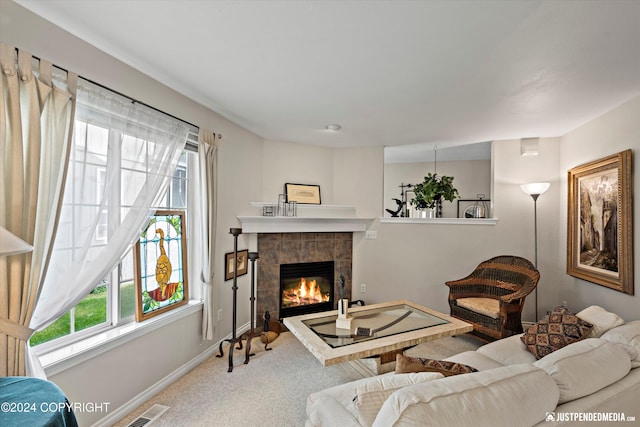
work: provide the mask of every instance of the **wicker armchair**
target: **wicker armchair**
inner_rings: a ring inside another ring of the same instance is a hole
[[[531,262],[523,258],[515,256],[498,256],[483,262],[467,277],[457,280],[445,282],[450,291],[448,299],[451,316],[472,323],[474,327],[473,334],[483,339],[491,341],[523,332],[521,321],[521,314],[526,296],[530,294],[536,287],[540,276],[538,271]]]

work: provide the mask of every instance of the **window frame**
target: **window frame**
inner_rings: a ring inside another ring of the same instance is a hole
[[[121,281],[123,265],[123,261],[127,256],[131,257],[131,266],[133,266],[133,250],[131,245],[123,255],[118,264],[113,267],[105,278],[107,287],[106,294],[105,321],[78,331],[75,328],[75,309],[86,297],[80,301],[66,313],[70,313],[70,324],[68,333],[31,347],[39,355],[49,353],[66,347],[70,347],[79,342],[131,323],[140,323],[135,321],[135,310],[125,316],[121,316],[121,287],[127,281]],[[174,182],[176,178],[185,184],[180,187],[185,189],[184,196],[185,201],[184,206],[177,208],[185,211],[185,217],[191,219],[198,216],[192,195],[197,194],[191,186],[197,185],[196,175],[198,170],[190,171],[192,165],[198,165],[189,156],[197,156],[198,146],[198,128],[188,123],[189,131],[187,141],[183,150],[184,159],[180,160],[173,177],[166,190],[165,201],[171,201]],[[113,162],[113,156],[117,157],[119,171],[123,171],[123,160],[121,145],[127,135],[136,138],[135,136],[127,134],[119,128],[110,129],[109,122],[112,118],[105,116],[104,120],[96,120],[96,111],[91,112],[93,120],[89,121],[80,116],[75,116],[71,151],[75,149],[75,139],[79,121],[86,127],[90,125],[101,127],[107,130],[108,148],[108,158],[104,165],[94,165],[104,172],[105,190],[106,192],[107,168],[110,157]],[[110,224],[119,224],[122,208],[127,206],[122,204],[122,196],[121,173],[116,173],[112,178],[109,190],[107,206],[120,207],[115,209],[107,209],[107,238],[103,240],[98,239],[99,235],[94,235],[94,240],[100,243],[108,241],[108,234],[111,229]],[[67,205],[74,213],[77,207],[96,205],[79,200]],[[158,209],[169,209],[174,208],[165,202],[164,205],[154,207]],[[187,227],[186,234],[187,240],[192,237],[192,227]],[[178,170],[184,170],[184,176],[176,177]],[[70,160],[69,168],[74,167],[75,162]],[[99,282],[93,289],[103,285]],[[88,145],[88,136],[83,143]],[[71,247],[67,250],[74,251],[76,247]],[[187,248],[187,257],[190,258],[190,253]],[[96,172],[96,181],[100,173]],[[113,191],[114,186],[118,191]],[[40,330],[47,329],[50,325]],[[115,91],[117,95],[123,96]]]

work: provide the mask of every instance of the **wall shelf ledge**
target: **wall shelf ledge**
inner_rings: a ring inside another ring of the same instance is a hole
[[[422,224],[445,225],[496,225],[499,220],[498,218],[428,218],[430,219],[422,218],[407,218],[385,217],[379,218],[380,223],[401,224]]]

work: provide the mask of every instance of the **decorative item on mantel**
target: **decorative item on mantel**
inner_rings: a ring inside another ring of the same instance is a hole
[[[297,216],[297,202],[293,201],[286,201],[286,194],[279,194],[277,204],[267,204],[262,206],[262,216],[269,217],[282,216],[289,217],[293,217]]]
[[[280,216],[285,216],[286,210],[286,198],[285,194],[279,194],[278,197],[277,215]]]
[[[262,208],[262,216],[271,217],[273,217],[277,215],[277,206],[275,205],[264,205]]]
[[[339,329],[351,330],[352,317],[349,317],[348,314],[349,300],[344,298],[338,300],[338,316],[336,320],[336,328]]]
[[[287,202],[296,202],[302,204],[310,204],[321,205],[320,186],[318,185],[286,183],[285,183],[285,193]]]

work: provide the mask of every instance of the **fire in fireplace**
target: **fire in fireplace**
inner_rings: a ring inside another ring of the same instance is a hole
[[[280,264],[280,318],[329,310],[333,310],[334,296],[334,261],[318,262],[287,264]]]

